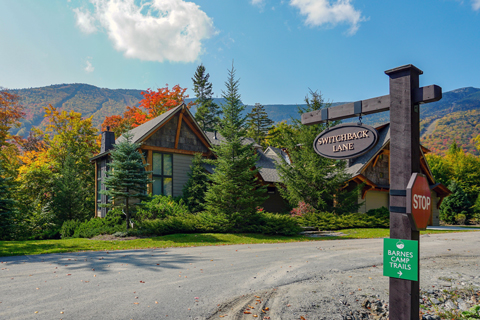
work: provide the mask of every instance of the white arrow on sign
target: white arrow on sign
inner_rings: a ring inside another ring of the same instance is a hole
[[[397,273],[399,276],[400,278],[402,276],[402,272],[400,271]]]

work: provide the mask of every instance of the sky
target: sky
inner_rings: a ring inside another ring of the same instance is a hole
[[[198,65],[203,64],[210,75],[215,97],[221,97],[232,63],[240,80],[239,90],[244,104],[301,104],[310,90],[321,92],[325,100],[331,102],[354,101],[388,94],[388,78],[383,71],[410,63],[425,72],[420,78],[420,86],[435,84],[441,86],[444,92],[467,86],[480,87],[480,0],[258,0],[0,0],[0,86],[11,89],[37,87],[66,83],[85,83],[104,88],[151,89],[179,84],[193,98],[192,78]]]

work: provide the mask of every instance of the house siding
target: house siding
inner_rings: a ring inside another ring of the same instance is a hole
[[[359,198],[359,203],[363,203],[362,204],[359,209],[358,212],[363,213],[365,213],[370,210],[379,208],[383,206],[387,208],[389,208],[389,193],[387,192],[373,191],[369,191],[366,193],[365,200],[360,197]]]
[[[432,225],[434,226],[438,226],[440,225],[440,221],[439,214],[440,214],[438,206],[439,199],[436,192],[434,191],[431,192],[432,204]]]
[[[189,155],[177,154],[173,154],[173,197],[182,196],[182,191],[183,187],[187,182],[189,178],[187,173],[191,172],[190,166],[192,165],[192,161],[195,156]]]

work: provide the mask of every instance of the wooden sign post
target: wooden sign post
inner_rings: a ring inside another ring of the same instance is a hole
[[[390,238],[396,239],[415,240],[419,246],[419,233],[407,214],[406,188],[413,173],[421,173],[420,160],[420,104],[437,101],[442,98],[442,90],[439,86],[433,85],[425,87],[419,87],[419,77],[423,72],[411,64],[385,71],[390,79],[390,95],[360,101],[302,114],[302,124],[310,125],[390,110]],[[389,302],[390,320],[419,320],[419,281],[414,281],[390,277],[389,292]]]

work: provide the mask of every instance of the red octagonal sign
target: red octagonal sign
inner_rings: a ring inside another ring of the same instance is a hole
[[[407,186],[407,199],[406,210],[412,224],[412,228],[415,230],[425,230],[428,225],[432,212],[432,204],[430,187],[426,176],[420,173],[413,173]]]

